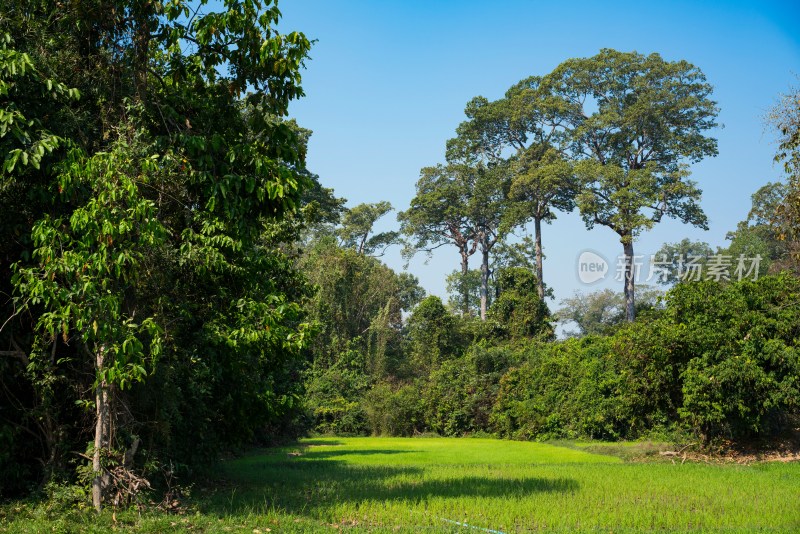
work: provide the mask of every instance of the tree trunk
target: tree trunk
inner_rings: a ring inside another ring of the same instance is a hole
[[[633,322],[635,318],[635,304],[634,287],[635,275],[634,254],[632,238],[627,239],[623,236],[623,243],[625,259],[624,288],[626,315],[626,321]]]
[[[540,299],[544,299],[543,268],[543,260],[541,234],[541,219],[535,216],[534,220],[535,242],[535,259],[537,283],[537,292]]]
[[[481,268],[480,308],[480,317],[482,321],[486,320],[488,304],[488,293],[489,271],[489,248],[484,244],[481,248],[482,257]]]
[[[97,512],[101,512],[104,491],[108,481],[108,477],[105,473],[102,464],[102,451],[108,449],[111,425],[111,415],[109,403],[109,387],[106,381],[102,380],[98,385],[96,391],[96,421],[92,467],[94,476],[92,484],[92,503]],[[104,347],[99,347],[96,356],[96,369],[98,373],[104,369]]]
[[[137,100],[140,102],[147,102],[149,56],[149,50],[150,32],[148,27],[149,19],[145,6],[140,12],[134,14],[134,22],[135,26],[133,42],[135,54],[134,75],[134,86]]]
[[[468,264],[469,256],[466,243],[461,250],[461,274],[462,276],[460,285],[462,301],[462,314],[465,318],[470,315],[469,302],[469,288],[466,282],[469,271],[469,266]]]

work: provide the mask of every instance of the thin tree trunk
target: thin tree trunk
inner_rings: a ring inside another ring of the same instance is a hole
[[[541,218],[535,216],[534,220],[535,242],[535,259],[537,283],[537,292],[540,299],[544,299],[543,268],[542,240],[541,239]]]
[[[623,237],[623,243],[625,259],[624,288],[626,315],[626,321],[633,322],[635,318],[635,302],[634,285],[635,277],[634,252],[632,239]]]
[[[467,278],[469,271],[469,266],[468,264],[469,256],[466,243],[462,248],[461,253],[461,281],[460,285],[462,301],[462,315],[465,317],[470,315],[469,302],[469,289],[467,283]]]
[[[147,100],[148,78],[150,32],[148,26],[148,18],[145,12],[146,8],[141,8],[140,12],[134,14],[134,19],[135,26],[133,42],[135,52],[134,79],[134,85],[138,102],[144,102]]]
[[[103,495],[107,481],[102,465],[102,451],[108,448],[111,423],[109,400],[109,388],[106,380],[101,380],[96,389],[96,419],[94,445],[92,464],[94,477],[92,484],[92,502],[96,511],[101,512]],[[96,356],[96,371],[102,371],[104,367],[104,346],[98,349]]]
[[[48,407],[44,410],[39,427],[43,435],[44,443],[47,453],[42,478],[41,487],[51,480],[53,473],[57,470],[58,450],[58,426],[54,418],[53,410]],[[56,365],[56,354],[58,342],[58,336],[55,336],[51,348],[48,373],[53,373]],[[40,405],[49,406],[55,403],[47,402],[52,398],[53,392],[46,393],[48,400],[44,399],[46,389],[36,396],[40,398]]]
[[[489,248],[484,244],[481,248],[482,257],[481,268],[480,308],[480,317],[482,321],[486,320],[488,304],[488,293],[489,271]]]

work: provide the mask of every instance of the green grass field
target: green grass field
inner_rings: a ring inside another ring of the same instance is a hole
[[[748,466],[661,462],[626,462],[615,456],[588,453],[575,447],[484,439],[403,438],[326,438],[305,440],[296,446],[260,451],[222,464],[219,483],[193,488],[186,515],[120,513],[115,524],[108,513],[98,520],[79,512],[48,517],[42,507],[30,507],[7,514],[6,527],[11,531],[37,531],[44,526],[51,532],[96,531],[135,529],[147,532],[332,532],[336,529],[377,532],[419,531],[444,532],[800,532],[800,463],[757,464]]]

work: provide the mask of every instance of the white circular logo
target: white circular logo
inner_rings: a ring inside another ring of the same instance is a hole
[[[603,279],[608,274],[609,270],[608,262],[600,254],[588,250],[582,252],[579,256],[577,262],[577,272],[579,280],[585,284],[591,284]]]

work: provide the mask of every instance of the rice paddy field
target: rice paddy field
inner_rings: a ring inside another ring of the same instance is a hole
[[[0,529],[11,532],[105,532],[111,530],[154,532],[333,532],[340,529],[356,532],[722,532],[800,532],[800,463],[716,464],[663,460],[625,461],[619,455],[620,446],[608,447],[617,455],[597,454],[604,446],[559,445],[466,438],[325,438],[305,440],[294,446],[258,451],[223,463],[214,483],[193,486],[181,514],[129,511],[97,517],[85,512],[49,514],[43,506],[20,505],[15,509],[4,507]]]

